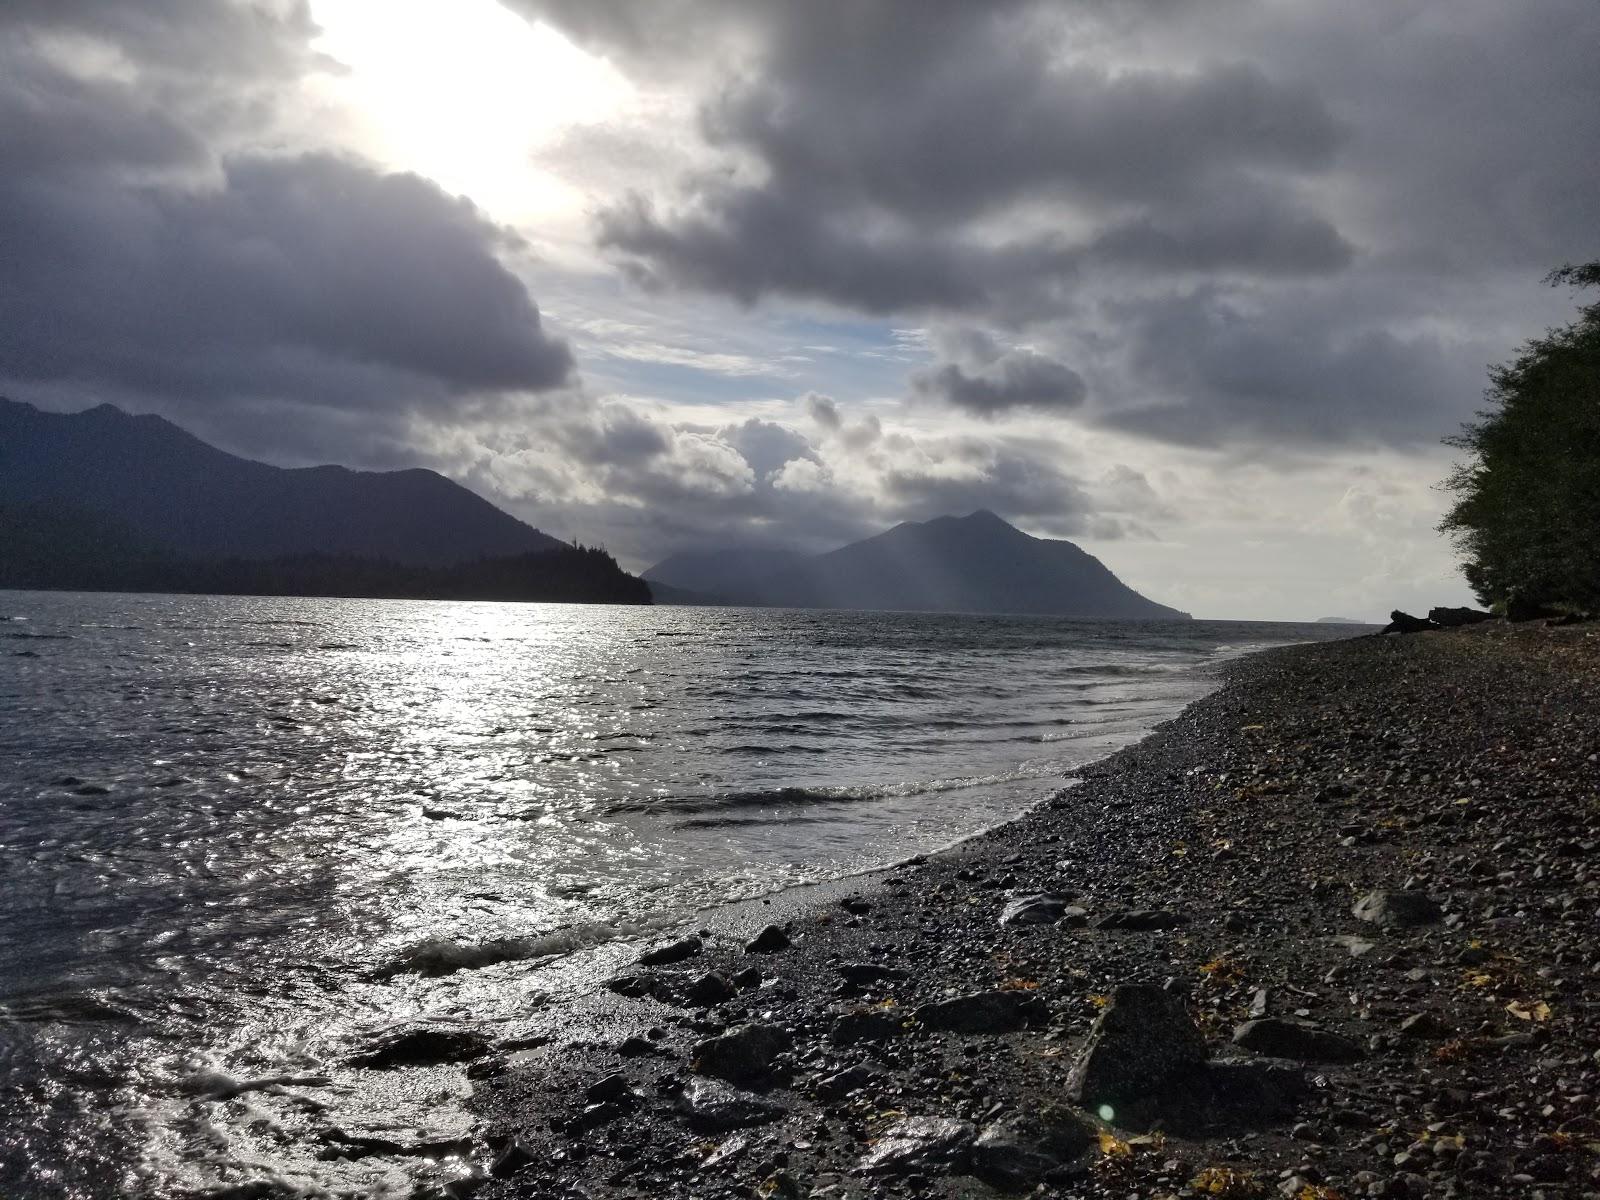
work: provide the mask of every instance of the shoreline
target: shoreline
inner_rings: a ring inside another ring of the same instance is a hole
[[[1552,1111],[1527,1123],[1500,1114],[1481,1122],[1489,1075],[1526,1067],[1555,1036],[1593,1037],[1600,1013],[1571,992],[1600,967],[1592,942],[1566,927],[1596,907],[1582,852],[1543,852],[1525,884],[1537,894],[1564,868],[1561,948],[1540,953],[1526,918],[1481,914],[1481,898],[1518,888],[1516,835],[1540,833],[1540,823],[1512,819],[1495,778],[1453,797],[1433,758],[1476,763],[1489,743],[1548,719],[1547,690],[1570,691],[1563,713],[1600,694],[1590,631],[1494,626],[1471,631],[1278,647],[1217,665],[1226,681],[1134,744],[1075,772],[1078,782],[1013,819],[910,863],[703,913],[703,947],[669,966],[633,967],[636,951],[595,956],[594,966],[637,978],[563,1009],[563,1036],[475,1066],[477,1108],[500,1160],[481,1196],[649,1196],[990,1196],[1044,1187],[1049,1195],[1206,1194],[1223,1180],[1240,1195],[1376,1195],[1579,1194],[1588,1170],[1566,1098],[1600,1091],[1588,1053],[1561,1063],[1574,1080],[1548,1080]],[[1116,988],[1140,982],[1163,988],[1197,1017],[1210,1049],[1255,1070],[1282,1065],[1273,1090],[1219,1123],[1217,1105],[1082,1122],[1041,1142],[1011,1119],[1066,1100],[1067,1077],[1097,1016],[1127,1000]],[[1442,902],[1441,921],[1411,930],[1381,930],[1350,915],[1357,890],[1411,886]],[[1427,857],[1475,838],[1493,830],[1497,871],[1457,878]],[[1255,1016],[1290,1024],[1287,1063],[1230,1045],[1229,1033]],[[1007,902],[1049,891],[1069,913],[1061,923],[998,925]],[[1003,996],[986,1016],[940,1017],[941,1002],[973,993]],[[1308,1022],[1321,1033],[1349,1064],[1305,1058]],[[766,924],[784,927],[788,947],[747,953],[744,944]],[[1568,785],[1555,801],[1568,823],[1581,805]],[[1452,698],[1444,713],[1425,714],[1440,690]],[[1572,771],[1557,755],[1532,773]],[[739,1030],[771,1030],[765,1050]],[[1424,715],[1444,746],[1423,745]],[[1395,738],[1370,733],[1379,719],[1394,725]],[[716,1066],[720,1045],[742,1061]],[[947,1144],[915,1142],[935,1128]]]

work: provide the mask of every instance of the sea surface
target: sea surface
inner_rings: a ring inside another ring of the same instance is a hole
[[[1129,743],[1217,684],[1216,663],[1268,645],[1350,636],[1352,627],[1209,622],[1117,623],[1043,618],[727,609],[0,592],[0,1196],[411,1196],[471,1173],[469,1081],[455,1068],[378,1072],[349,1065],[375,1034],[411,1019],[447,1020],[512,1039],[559,1018],[563,964],[597,945],[660,935],[712,905],[880,867],[971,835],[1059,791],[1072,769]]]

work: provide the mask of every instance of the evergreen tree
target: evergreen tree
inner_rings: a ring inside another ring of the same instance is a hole
[[[1600,303],[1581,306],[1576,322],[1527,341],[1513,360],[1490,368],[1489,407],[1448,442],[1469,454],[1444,483],[1456,500],[1439,528],[1452,536],[1462,556],[1464,576],[1482,602],[1509,610],[1549,606],[1589,611],[1600,610]],[[1600,261],[1562,268],[1546,278],[1551,285],[1600,286]]]

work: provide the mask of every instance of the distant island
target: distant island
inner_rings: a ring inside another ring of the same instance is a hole
[[[0,588],[650,604],[650,589],[602,550],[569,545],[518,520],[467,489],[432,471],[361,472],[335,466],[284,469],[226,454],[158,416],[133,416],[107,405],[72,414],[51,413],[0,398]]]
[[[1068,541],[1037,538],[1020,531],[992,512],[981,510],[963,517],[946,516],[925,522],[907,522],[878,535],[817,556],[782,550],[719,550],[673,555],[642,573],[652,587],[665,586],[657,601],[734,603],[755,606],[1045,615],[1107,619],[1188,620],[1190,614],[1153,602],[1127,586],[1093,556]]]
[[[1316,619],[1315,623],[1330,624],[1341,624],[1360,625],[1369,623],[1359,619],[1336,616],[1329,616]]]

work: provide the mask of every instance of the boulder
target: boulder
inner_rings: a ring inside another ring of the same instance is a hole
[[[378,1068],[401,1066],[428,1065],[472,1060],[488,1052],[491,1041],[482,1033],[462,1027],[422,1025],[405,1025],[382,1031],[367,1039],[366,1045],[348,1060],[353,1065]]]
[[[685,987],[682,994],[687,1004],[697,1007],[710,1007],[732,999],[736,994],[736,989],[727,978],[716,972],[708,972],[690,981]]]
[[[637,963],[647,966],[667,965],[679,962],[700,953],[702,949],[702,942],[698,937],[690,936],[654,948],[640,955]]]
[[[786,1030],[773,1025],[749,1024],[719,1036],[702,1041],[693,1047],[692,1068],[698,1074],[713,1076],[736,1083],[760,1081],[771,1075],[778,1056],[792,1045],[792,1037]]]
[[[919,1116],[905,1118],[894,1123],[876,1139],[870,1151],[859,1163],[858,1170],[865,1174],[876,1175],[908,1174],[957,1165],[964,1162],[975,1138],[975,1128],[967,1122],[945,1118]]]
[[[890,1011],[869,1009],[845,1014],[835,1022],[829,1034],[830,1040],[835,1046],[846,1046],[863,1043],[884,1041],[901,1036],[906,1032],[901,1017]]]
[[[991,1034],[1013,1032],[1047,1020],[1049,1015],[1046,1006],[1029,992],[1013,990],[995,990],[970,994],[919,1006],[913,1014],[918,1022],[929,1030],[973,1034]]]
[[[1443,919],[1443,912],[1440,906],[1423,892],[1412,890],[1381,890],[1368,893],[1353,906],[1352,913],[1358,920],[1384,928],[1409,928],[1438,923]]]
[[[712,1079],[695,1078],[688,1080],[679,1096],[677,1107],[687,1118],[692,1128],[702,1132],[722,1132],[777,1120],[786,1115],[787,1110],[777,1102]]]
[[[859,988],[863,988],[906,979],[910,973],[905,970],[868,962],[842,963],[838,968],[838,972],[847,984]]]
[[[767,925],[750,941],[744,947],[746,953],[759,953],[764,954],[777,952],[788,948],[791,944],[791,939],[781,927],[774,925]]]
[[[1151,984],[1119,985],[1099,1015],[1068,1078],[1068,1097],[1097,1109],[1106,1104],[1114,1109],[1128,1101],[1146,1102],[1183,1077],[1203,1070],[1206,1059],[1205,1041],[1182,1000]]]
[[[1365,1057],[1361,1046],[1352,1040],[1309,1023],[1269,1017],[1244,1022],[1235,1029],[1232,1040],[1239,1047],[1270,1057],[1302,1061],[1348,1063]]]
[[[1060,921],[1070,906],[1070,898],[1052,893],[1036,893],[1015,898],[1004,907],[998,923],[1003,927],[1018,925],[1049,925]]]
[[[1097,1141],[1097,1129],[1083,1117],[1064,1107],[1047,1104],[1036,1112],[1006,1118],[986,1126],[975,1141],[971,1154],[974,1173],[1000,1188],[1019,1191],[1033,1189],[1050,1172],[1078,1157]]]

